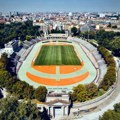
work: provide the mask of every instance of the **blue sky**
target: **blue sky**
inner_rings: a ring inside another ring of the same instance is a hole
[[[50,11],[54,12],[55,11],[59,11],[64,12],[64,11],[68,12],[72,11],[71,12],[75,11],[78,12],[82,11],[89,12],[93,12],[110,11],[115,11],[120,12],[120,0],[0,0],[0,11],[4,12],[9,11],[22,11],[35,12],[39,11],[43,12]]]

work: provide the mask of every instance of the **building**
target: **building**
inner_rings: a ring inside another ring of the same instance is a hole
[[[68,37],[68,32],[64,33],[66,34],[47,34],[49,35],[45,34],[45,38],[50,39],[67,39]]]
[[[19,40],[13,40],[5,44],[5,48],[1,49],[0,52],[0,56],[4,53],[8,54],[8,57],[10,57],[10,55],[11,55],[17,50],[19,45],[17,44],[19,44]]]
[[[54,118],[58,118],[62,116],[68,116],[71,103],[70,99],[68,94],[64,93],[49,93],[46,97],[46,102],[47,106],[48,114]]]

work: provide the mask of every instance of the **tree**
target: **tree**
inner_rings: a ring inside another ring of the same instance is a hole
[[[26,101],[18,102],[18,99],[14,97],[10,97],[10,99],[8,96],[8,98],[0,100],[0,120],[45,120],[43,115],[45,114],[41,112],[37,109],[37,108],[36,104],[31,103],[30,101]],[[47,114],[46,115],[47,117]]]
[[[4,70],[0,70],[0,87],[5,87],[6,86],[6,82],[9,78],[10,79],[11,76],[10,75],[8,72],[9,71]]]
[[[11,119],[12,120],[12,119],[15,120],[16,116],[17,118],[17,113],[14,112],[17,110],[18,103],[19,104],[17,100],[17,98],[8,98],[6,99],[1,99],[0,102],[0,109],[2,112],[0,114],[0,119],[3,120],[7,120],[9,117],[9,120]]]
[[[77,95],[77,100],[81,102],[86,102],[84,101],[89,100],[89,97],[87,91],[82,91],[78,94]]]
[[[75,36],[76,35],[78,31],[76,27],[72,27],[71,30],[72,34]]]
[[[40,86],[35,90],[34,94],[35,98],[40,101],[44,102],[46,97],[47,91],[46,87],[42,86]]]
[[[103,114],[103,116],[98,120],[120,120],[120,114],[115,112],[116,111],[110,110],[108,110],[108,111]]]
[[[20,38],[20,39],[24,41],[25,39],[26,41],[26,36],[29,35],[27,36],[32,36],[36,37],[36,35],[40,36],[39,30],[39,26],[33,26],[33,22],[29,20],[28,21],[21,23],[20,22],[16,23],[12,23],[8,25],[4,24],[0,24],[0,47],[4,47],[4,43],[6,43],[10,41],[15,38],[16,39]]]
[[[28,41],[32,39],[32,36],[28,35],[26,35],[26,40],[28,40]]]
[[[4,69],[6,66],[3,62],[0,61],[0,69]]]
[[[114,28],[114,29],[118,27],[115,25],[111,27]]]
[[[105,60],[108,66],[108,68],[107,73],[106,73],[100,86],[100,88],[103,88],[106,92],[108,90],[111,85],[113,85],[116,80],[116,66],[113,56],[111,54],[106,48],[99,46],[98,49],[100,53],[101,53]]]
[[[24,93],[23,97],[29,99],[30,99],[34,98],[34,94],[33,96],[35,90],[34,90],[33,86],[31,86],[26,83],[27,84],[25,88],[24,89]]]
[[[108,120],[106,119],[111,120],[120,120],[120,103],[118,103],[114,105],[114,109],[113,110],[109,110],[105,112],[102,116],[102,118],[101,116],[99,120]]]
[[[52,29],[51,32],[52,33],[63,33],[64,35],[65,31],[63,30],[59,30],[57,27],[56,29]]]
[[[115,112],[119,112],[120,114],[120,103],[118,103],[114,105],[114,108]]]
[[[21,98],[21,99],[25,98],[29,99],[33,98],[34,90],[34,88],[25,82],[19,80],[17,81],[13,84],[14,85],[10,87],[12,87],[12,93],[13,93],[19,97],[17,98]],[[14,81],[13,80],[13,82],[14,82]]]
[[[0,99],[4,97],[3,96],[1,89],[0,90]]]
[[[112,50],[114,55],[120,56],[120,37],[116,37],[113,41],[110,42],[111,47],[111,51]]]
[[[98,90],[97,86],[93,83],[86,85],[86,88],[89,98],[93,98],[93,97],[97,96]]]
[[[21,102],[23,103],[19,104],[18,109],[17,109],[19,113],[19,119],[23,120],[21,119],[25,120],[24,119],[34,120],[38,119],[36,120],[40,119],[41,120],[42,118],[42,113],[37,110],[37,106],[34,104],[33,104],[29,101],[30,102],[25,103],[27,102]]]
[[[89,99],[88,96],[86,89],[86,86],[81,84],[79,84],[79,85],[73,88],[73,92],[72,96],[73,96],[77,97],[74,99],[73,97],[73,100],[76,100],[77,98],[77,101],[83,102]]]
[[[84,85],[83,84],[79,84],[79,85],[74,87],[73,89],[74,93],[78,94],[79,93],[83,91],[86,91],[86,89]]]
[[[72,101],[76,101],[77,99],[77,94],[74,93],[70,94],[70,96]]]

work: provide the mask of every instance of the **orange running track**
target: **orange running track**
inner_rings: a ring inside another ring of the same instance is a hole
[[[67,66],[60,66],[60,74],[66,74],[70,73],[75,72],[83,68],[84,64],[85,63],[81,63],[81,65],[75,65],[71,66],[73,65]]]
[[[54,79],[49,79],[36,76],[28,72],[27,71],[26,75],[28,78],[37,83],[51,86],[65,86],[74,84],[82,81],[89,76],[89,72],[84,73],[84,74],[73,78],[61,79],[58,81]]]
[[[56,66],[33,66],[31,67],[38,71],[51,74],[56,74]]]
[[[60,74],[66,74],[74,72],[79,70],[83,68],[84,64],[82,61],[81,65],[73,65],[63,66],[59,66],[60,68]],[[53,65],[49,66],[35,66],[33,60],[32,63],[31,67],[36,70],[40,72],[42,72],[50,74],[56,74],[56,66],[51,66]]]

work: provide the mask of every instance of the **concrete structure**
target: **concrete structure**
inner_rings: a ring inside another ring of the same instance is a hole
[[[50,34],[46,35],[45,33],[45,38],[50,39],[67,39],[68,35],[69,34]]]
[[[48,111],[48,114],[54,118],[58,118],[57,119],[64,116],[68,116],[69,112],[69,109],[71,102],[68,94],[64,93],[51,93],[47,95],[46,100],[47,107]]]

